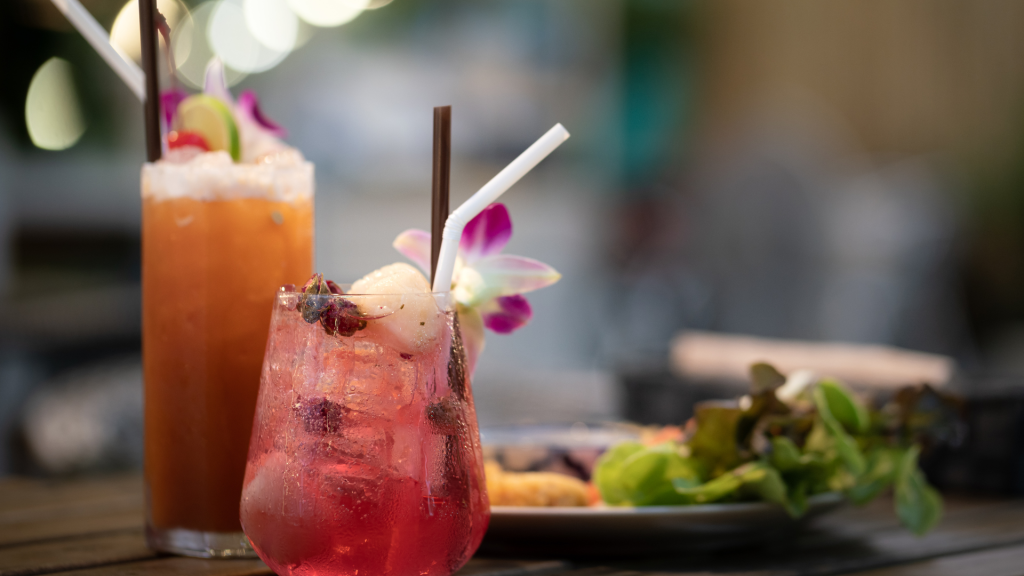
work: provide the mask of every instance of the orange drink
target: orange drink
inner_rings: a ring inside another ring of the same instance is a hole
[[[196,556],[235,556],[252,554],[239,525],[239,503],[263,359],[275,293],[284,284],[304,282],[312,272],[313,244],[313,166],[298,159],[269,164],[235,164],[223,153],[209,153],[182,164],[163,162],[145,165],[142,172],[143,220],[143,356],[145,391],[145,474],[147,501],[147,540],[154,549]]]

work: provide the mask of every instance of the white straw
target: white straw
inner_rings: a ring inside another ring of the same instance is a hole
[[[60,10],[101,56],[114,70],[141,101],[145,102],[145,76],[143,70],[117,47],[111,43],[107,32],[77,0],[52,0],[53,4]]]
[[[546,133],[451,214],[446,221],[443,231],[440,251],[432,288],[433,292],[449,292],[459,243],[463,231],[468,222],[497,199],[567,139],[571,136],[561,124],[557,124]]]

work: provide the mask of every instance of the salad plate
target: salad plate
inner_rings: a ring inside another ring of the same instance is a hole
[[[492,506],[490,525],[481,549],[490,553],[554,552],[573,555],[613,555],[646,553],[657,551],[730,548],[765,542],[784,537],[816,518],[840,508],[846,501],[840,493],[823,493],[808,498],[808,509],[800,519],[791,518],[780,505],[764,502],[748,502],[675,506],[619,507],[528,507]]]
[[[897,518],[909,531],[922,536],[939,522],[943,508],[941,496],[928,482],[918,463],[924,439],[949,426],[956,403],[925,386],[903,388],[883,403],[865,401],[840,381],[828,378],[784,376],[768,363],[751,365],[751,393],[739,399],[701,402],[685,426],[654,429],[624,425],[592,428],[578,423],[566,430],[521,429],[508,434],[482,434],[485,456],[491,462],[487,489],[493,493],[490,524],[482,550],[499,553],[531,552],[594,556],[732,548],[787,539],[802,526],[848,502],[862,505],[891,490]]]
[[[840,508],[847,500],[839,493],[823,493],[808,498],[807,512],[798,519],[791,518],[780,505],[766,502],[715,503],[679,506],[588,506],[566,507],[491,506],[491,520],[480,551],[493,554],[555,554],[581,556],[614,556],[680,550],[736,548],[787,536],[816,518]],[[588,480],[597,457],[616,443],[641,439],[645,427],[629,424],[608,422],[567,425],[522,425],[481,429],[485,456],[502,464],[506,470],[559,472]]]

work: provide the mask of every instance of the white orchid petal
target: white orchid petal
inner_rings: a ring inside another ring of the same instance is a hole
[[[486,258],[475,263],[472,267],[479,277],[478,283],[482,284],[485,288],[476,288],[477,292],[486,292],[488,297],[494,297],[525,293],[552,285],[561,278],[561,274],[547,264],[526,257],[510,255],[497,255]]]
[[[415,264],[421,268],[425,274],[430,275],[431,249],[431,234],[425,231],[416,229],[408,229],[397,236],[393,243],[393,247],[399,252],[408,258]]]
[[[486,300],[493,297],[488,295],[488,288],[484,279],[473,267],[463,266],[453,283],[452,294],[456,301],[463,306],[473,307]]]
[[[224,65],[220,58],[215,56],[209,62],[206,69],[204,79],[204,93],[219,99],[230,106],[234,106],[234,100],[230,92],[226,78]]]

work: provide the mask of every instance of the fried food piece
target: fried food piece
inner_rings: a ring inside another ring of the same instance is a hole
[[[490,461],[485,464],[486,480],[491,506],[530,506],[534,507],[557,506],[586,506],[588,502],[587,484],[575,478],[560,474],[548,472],[525,472],[521,473],[504,471],[497,462]]]

